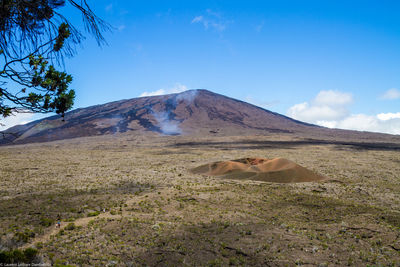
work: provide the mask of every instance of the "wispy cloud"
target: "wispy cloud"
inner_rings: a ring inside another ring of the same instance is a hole
[[[397,88],[393,88],[388,90],[380,97],[380,98],[384,100],[391,100],[400,99],[400,90],[396,89]]]
[[[218,18],[222,18],[222,14],[219,12],[214,11],[210,9],[206,9],[207,14],[209,14],[211,16]]]
[[[105,7],[105,10],[108,12],[112,10],[113,8],[113,4],[111,3]]]
[[[194,17],[192,21],[191,22],[191,23],[195,23],[202,22],[204,20],[203,16],[197,16],[195,17]]]
[[[146,92],[148,91],[146,91],[139,95],[141,96],[138,97],[142,97],[160,95],[169,94],[180,93],[188,90],[187,86],[183,85],[179,83],[176,83],[172,88],[168,88],[166,89],[162,88],[155,91]]]
[[[376,115],[356,114],[351,114],[349,110],[354,99],[350,93],[328,90],[330,91],[321,91],[313,100],[295,105],[289,108],[287,115],[295,119],[319,125],[330,128],[336,128],[352,130],[366,131],[387,133],[394,134],[400,134],[400,112],[394,113],[380,113]]]
[[[256,32],[261,32],[264,27],[265,23],[264,19],[263,22],[262,20],[260,24],[259,22],[259,24],[254,27],[256,28],[254,28]]]
[[[123,23],[121,26],[120,24],[117,28],[119,32],[123,31],[126,27]]]
[[[227,28],[228,24],[232,23],[232,21],[228,20],[223,17],[221,13],[213,11],[214,10],[208,9],[207,9],[205,13],[205,14],[197,16],[194,17],[191,21],[192,24],[202,24],[205,29],[207,30],[211,29],[216,31],[218,32],[222,32]]]

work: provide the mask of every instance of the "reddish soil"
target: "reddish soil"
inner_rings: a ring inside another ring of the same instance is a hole
[[[281,158],[270,159],[258,158],[244,158],[235,160],[215,162],[200,166],[191,170],[193,173],[214,176],[219,176],[230,179],[247,179],[268,182],[287,183],[310,182],[326,180],[327,178],[320,175],[297,164],[287,159]]]

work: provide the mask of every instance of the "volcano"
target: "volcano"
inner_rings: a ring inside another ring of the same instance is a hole
[[[360,132],[325,128],[295,120],[277,113],[261,108],[251,104],[202,89],[189,90],[182,93],[156,96],[142,97],[118,101],[74,110],[65,114],[65,121],[61,120],[60,116],[54,116],[10,128],[6,132],[13,133],[0,141],[4,144],[17,143],[41,142],[80,137],[132,132],[134,134],[154,133],[164,135],[219,136],[285,134],[300,136],[338,137],[359,136]],[[364,133],[364,137],[377,137],[388,136],[384,134]]]

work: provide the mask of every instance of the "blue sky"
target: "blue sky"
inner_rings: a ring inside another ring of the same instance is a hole
[[[331,127],[386,132],[400,134],[400,1],[265,1],[131,1],[89,0],[89,4],[99,16],[115,27],[114,32],[105,34],[109,45],[100,48],[90,36],[77,50],[77,56],[66,60],[65,69],[74,76],[73,88],[77,91],[76,108],[157,93],[169,93],[190,89],[203,88],[222,94],[250,102],[276,112],[309,122]],[[79,14],[68,8],[63,8],[63,13],[79,25],[81,21]]]

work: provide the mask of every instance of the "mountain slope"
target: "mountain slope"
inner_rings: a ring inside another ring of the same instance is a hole
[[[87,136],[121,133],[132,131],[141,134],[148,132],[154,132],[167,135],[241,135],[279,133],[306,135],[311,133],[318,136],[348,136],[360,133],[355,131],[333,130],[297,121],[287,117],[261,108],[239,100],[234,99],[205,90],[191,90],[178,94],[136,98],[108,103],[75,110],[67,113],[63,122],[58,115],[24,125],[12,127],[8,131],[16,134],[7,140],[3,140],[3,143],[16,143],[39,142]],[[369,136],[382,136],[384,135],[369,133]]]

